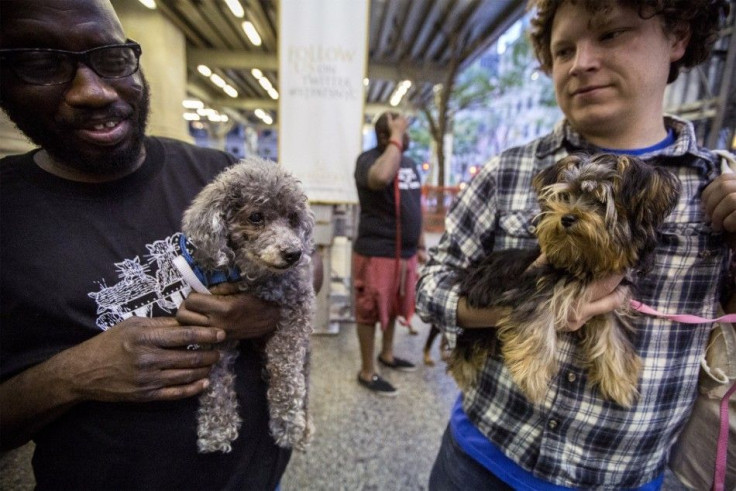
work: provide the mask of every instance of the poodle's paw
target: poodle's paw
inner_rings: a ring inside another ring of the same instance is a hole
[[[272,419],[270,422],[270,427],[273,438],[278,446],[286,448],[292,448],[302,451],[306,449],[310,442],[314,431],[314,427],[311,421],[308,421],[305,416],[301,416],[292,421],[287,421],[283,420],[279,421]]]

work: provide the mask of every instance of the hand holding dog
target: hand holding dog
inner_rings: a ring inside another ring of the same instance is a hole
[[[220,328],[226,331],[228,339],[250,339],[262,337],[275,331],[280,315],[280,308],[274,304],[269,303],[249,294],[241,293],[237,285],[230,283],[223,283],[210,289],[213,295],[191,293],[180,306],[176,316],[177,320],[184,325],[200,325]]]
[[[70,348],[6,381],[0,385],[0,411],[2,415],[3,437],[2,448],[7,449],[21,445],[31,439],[35,433],[60,416],[77,403],[90,400],[112,402],[139,402],[183,399],[197,395],[207,388],[210,369],[219,359],[219,351],[189,350],[185,347],[194,344],[210,344],[221,342],[226,335],[222,330],[199,326],[182,327],[172,318],[148,318],[135,316],[127,319],[82,343]]]
[[[587,287],[591,292],[590,302],[580,304],[577,309],[571,309],[568,318],[567,331],[572,332],[578,330],[592,318],[598,315],[604,314],[624,307],[627,298],[628,288],[620,284],[625,275],[622,274],[615,274],[593,282]]]
[[[139,402],[157,400],[174,400],[193,396],[205,389],[210,369],[220,358],[217,351],[190,350],[186,347],[193,344],[210,344],[222,341],[226,335],[222,330],[199,326],[181,326],[174,319],[162,317],[156,318],[132,317],[70,350],[74,351],[70,373],[74,374],[74,390],[83,400]]]
[[[593,316],[604,314],[623,307],[627,296],[627,288],[619,285],[624,277],[624,274],[614,274],[607,277],[592,282],[587,288],[590,292],[590,301],[587,303],[581,303],[574,309],[570,309],[570,313],[565,331],[572,332],[577,331],[590,320]],[[529,268],[540,267],[548,262],[543,252],[539,256]]]

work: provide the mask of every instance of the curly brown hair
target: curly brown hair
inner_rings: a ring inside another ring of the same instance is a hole
[[[592,14],[605,14],[616,1],[622,6],[637,10],[641,18],[649,18],[659,15],[662,19],[665,31],[670,33],[689,28],[690,38],[687,49],[682,58],[671,64],[667,83],[673,82],[679,74],[681,68],[691,68],[707,60],[713,45],[718,38],[719,28],[728,16],[730,9],[729,0],[542,0],[529,0],[527,8],[536,11],[531,21],[530,38],[536,56],[544,72],[550,74],[552,66],[552,58],[550,47],[552,26],[555,14],[560,5],[567,1],[577,4],[578,2]]]

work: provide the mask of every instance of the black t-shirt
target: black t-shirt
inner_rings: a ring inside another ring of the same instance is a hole
[[[396,220],[394,183],[392,183],[380,190],[371,190],[368,186],[368,170],[383,153],[377,148],[373,148],[361,154],[357,159],[355,177],[360,205],[360,212],[358,234],[354,244],[354,251],[364,256],[396,257]],[[421,208],[421,181],[417,166],[412,159],[402,155],[398,177],[399,182],[402,249],[402,258],[408,258],[415,254],[421,232],[422,221]]]
[[[172,316],[189,291],[171,262],[183,212],[202,187],[236,159],[228,154],[162,138],[147,138],[145,143],[148,156],[139,170],[124,178],[107,184],[88,184],[63,180],[45,172],[33,163],[33,152],[0,160],[0,379],[6,379],[96,335],[130,316]],[[197,397],[178,401],[135,404],[90,402],[78,404],[35,436],[33,466],[39,488],[112,489],[148,488],[153,489],[262,489],[275,487],[289,459],[289,452],[277,448],[268,433],[268,415],[260,354],[249,343],[241,343],[241,355],[236,359],[237,389],[244,423],[231,453],[197,454],[196,419]]]

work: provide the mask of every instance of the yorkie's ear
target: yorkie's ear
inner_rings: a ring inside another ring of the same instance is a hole
[[[221,180],[217,180],[205,188],[195,199],[185,213],[182,222],[182,230],[196,248],[195,259],[204,269],[213,269],[227,265],[234,254],[228,245],[228,239],[229,231],[226,217],[227,205],[233,198],[233,193],[227,191],[227,185]]]
[[[628,205],[643,225],[657,228],[673,210],[677,204],[679,198],[681,185],[679,180],[672,172],[665,168],[648,164],[635,157],[619,157],[618,165],[621,172],[621,179],[618,192],[620,192],[623,198],[622,202]]]
[[[585,160],[585,156],[580,154],[571,154],[561,159],[554,164],[539,172],[533,179],[532,184],[536,192],[539,194],[544,187],[563,181],[563,175],[568,171],[579,166]]]

